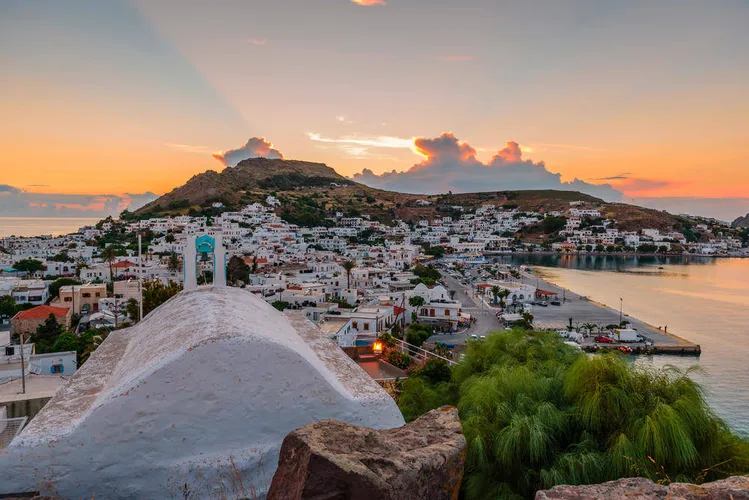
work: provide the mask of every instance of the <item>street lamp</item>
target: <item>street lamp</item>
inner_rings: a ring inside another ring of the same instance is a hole
[[[623,298],[620,298],[620,307],[619,322],[619,326],[621,327],[623,319]]]

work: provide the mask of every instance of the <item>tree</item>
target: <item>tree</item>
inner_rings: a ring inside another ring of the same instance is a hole
[[[275,300],[271,305],[275,308],[280,311],[284,311],[286,309],[290,309],[292,306],[292,304],[288,302],[279,300]]]
[[[419,309],[421,307],[425,304],[425,300],[422,296],[414,295],[408,299],[408,302],[411,307],[415,309]]]
[[[505,308],[506,306],[506,299],[511,293],[509,289],[503,289],[498,293],[499,299],[499,304],[501,308]]]
[[[586,323],[582,325],[582,326],[583,329],[587,330],[588,334],[588,335],[592,334],[593,330],[597,328],[598,328],[596,324],[590,323]]]
[[[246,282],[249,276],[250,268],[244,261],[244,260],[237,255],[232,256],[227,264],[227,277],[229,282],[236,283],[239,281]]]
[[[69,332],[64,332],[59,335],[53,345],[51,352],[55,352],[78,351],[80,346],[78,337]]]
[[[139,313],[139,304],[137,299],[133,298],[129,298],[126,303],[125,310],[128,316],[132,321],[136,322],[140,320]]]
[[[172,243],[175,241],[175,237],[173,233],[170,231],[166,234],[165,238],[165,242],[168,243]]]
[[[37,353],[43,353],[54,352],[53,346],[58,338],[64,331],[63,326],[59,324],[54,314],[50,314],[43,324],[38,326],[36,332],[32,334],[31,341],[35,343],[35,349]]]
[[[179,257],[176,253],[172,252],[169,257],[167,264],[167,269],[170,273],[175,274],[182,272],[182,263]]]
[[[591,357],[565,345],[553,333],[516,330],[490,335],[485,342],[470,343],[462,361],[452,368],[450,382],[433,382],[423,377],[410,377],[403,384],[398,406],[409,422],[430,409],[447,404],[458,406],[467,444],[463,497],[470,499],[509,497],[532,497],[536,491],[560,484],[593,484],[630,476],[643,476],[659,481],[710,481],[749,471],[749,443],[736,435],[710,410],[698,385],[689,378],[689,371],[680,371],[672,367],[659,370],[629,363],[617,353],[599,354]]]
[[[44,269],[44,265],[41,261],[34,259],[22,259],[14,264],[13,267],[16,270],[20,272],[25,272],[31,275],[40,271]]]
[[[433,335],[433,328],[430,326],[417,323],[410,324],[406,332],[406,342],[415,346],[419,347],[429,338]]]
[[[355,267],[355,262],[351,260],[347,260],[342,263],[342,268],[346,271],[347,281],[347,289],[351,290],[350,281],[350,276],[351,272]]]
[[[77,278],[80,278],[82,270],[89,267],[85,260],[81,257],[80,257],[76,260],[75,264],[76,268],[75,274]]]
[[[493,296],[495,306],[498,302],[498,298],[501,290],[499,286],[495,285],[491,287],[491,291]]]
[[[178,284],[171,282],[167,285],[165,285],[159,281],[155,280],[151,281],[145,281],[143,285],[143,313],[144,317],[159,306],[181,291],[182,291],[182,286]]]
[[[59,296],[59,291],[61,287],[66,286],[76,285],[80,285],[82,283],[80,281],[72,278],[58,278],[49,285],[48,290],[48,294],[51,300]]]
[[[18,307],[16,302],[14,298],[10,295],[5,295],[0,298],[0,319],[5,319],[13,317],[18,311]]]
[[[113,265],[116,260],[117,256],[117,249],[110,245],[101,252],[100,256],[104,261],[108,263],[110,275],[110,280],[112,283],[116,280],[113,272]]]

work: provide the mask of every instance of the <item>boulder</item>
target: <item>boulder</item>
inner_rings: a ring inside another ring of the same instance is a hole
[[[428,413],[412,423],[396,429],[380,430],[357,426],[333,420],[324,420],[307,425],[290,433],[282,443],[278,468],[272,481],[268,496],[268,500],[290,500],[320,498],[331,499],[393,499],[457,499],[462,478],[466,449],[466,444],[456,407],[442,407]]]
[[[556,486],[549,490],[536,492],[536,500],[583,500],[625,498],[629,500],[647,500],[656,499],[679,500],[732,500],[749,499],[749,476],[738,476],[700,485],[685,483],[672,483],[667,486],[657,484],[646,478],[627,478],[595,485],[576,486],[564,485]]]

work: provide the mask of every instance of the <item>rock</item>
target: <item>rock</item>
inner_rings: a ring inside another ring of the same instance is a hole
[[[736,476],[730,478],[700,485],[685,483],[672,483],[667,486],[657,484],[648,479],[642,478],[627,478],[595,485],[575,486],[566,485],[556,486],[549,490],[536,492],[536,500],[583,500],[625,498],[629,500],[647,499],[688,500],[732,500],[749,499],[749,476]]]
[[[325,420],[304,426],[290,433],[283,441],[278,467],[269,491],[268,500],[323,499],[457,499],[462,478],[466,449],[466,444],[456,407],[443,407],[432,411],[413,422],[397,429],[379,430],[356,426],[333,420]]]

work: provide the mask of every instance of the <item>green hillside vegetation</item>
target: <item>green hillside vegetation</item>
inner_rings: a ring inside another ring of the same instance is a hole
[[[458,406],[468,445],[463,494],[468,499],[505,498],[532,498],[537,490],[561,484],[594,484],[625,477],[647,477],[662,483],[677,481],[702,483],[749,471],[749,443],[734,434],[707,406],[702,390],[686,373],[673,368],[658,370],[631,365],[619,354],[589,356],[564,344],[552,333],[514,330],[491,335],[484,341],[471,343],[463,360],[453,368],[449,382],[434,382],[434,378],[417,375],[404,381],[399,406],[409,422],[431,409],[447,404]]]

